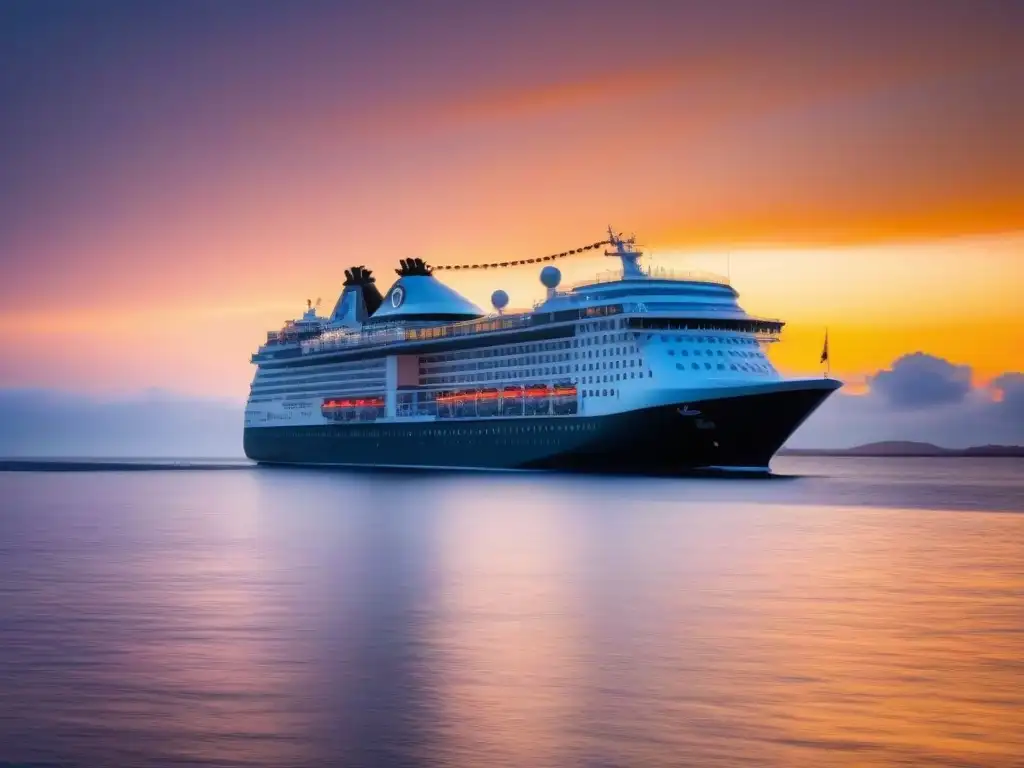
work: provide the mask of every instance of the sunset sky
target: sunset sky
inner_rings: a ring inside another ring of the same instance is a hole
[[[537,2],[67,3],[5,0],[0,12],[0,387],[72,390],[111,397],[156,388],[185,394],[244,399],[253,371],[247,360],[267,331],[301,312],[308,297],[333,305],[347,266],[366,264],[385,291],[400,257],[421,256],[434,265],[546,255],[600,239],[607,224],[636,234],[656,265],[729,271],[747,310],[789,321],[774,358],[786,373],[816,373],[824,328],[829,327],[836,374],[860,390],[901,356],[920,351],[970,369],[976,388],[1024,368],[1024,2],[827,2]],[[528,306],[543,294],[535,268],[453,275],[448,281],[484,307],[495,288],[507,289],[514,306]],[[567,282],[615,266],[599,255],[561,263]]]

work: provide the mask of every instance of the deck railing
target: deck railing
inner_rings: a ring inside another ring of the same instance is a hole
[[[681,270],[658,266],[643,266],[642,270],[646,279],[704,283],[727,286],[731,284],[728,277],[709,272],[698,270]],[[629,278],[624,278],[621,270],[608,270],[588,279],[573,283],[560,293],[568,293],[575,289],[590,285],[624,281],[634,282]]]
[[[396,327],[357,332],[339,330],[326,332],[316,339],[303,342],[302,347],[303,355],[316,351],[327,351],[362,346],[382,346],[413,341],[427,341],[467,336],[481,333],[521,328],[530,325],[530,315],[525,314],[494,316],[440,326],[418,327]]]

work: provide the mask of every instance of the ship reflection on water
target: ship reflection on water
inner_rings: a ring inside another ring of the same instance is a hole
[[[1024,751],[1024,518],[1022,506],[1020,462],[939,463],[909,462],[891,477],[865,462],[790,460],[799,475],[788,482],[725,482],[504,475],[357,474],[305,471],[0,474],[4,510],[0,572],[0,761],[64,764],[401,765],[1014,765]]]

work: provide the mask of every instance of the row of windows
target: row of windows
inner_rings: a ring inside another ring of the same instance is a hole
[[[459,364],[436,366],[431,369],[420,367],[421,383],[425,385],[474,381],[500,381],[517,380],[542,375],[553,375],[568,373],[570,369],[568,365],[560,365],[512,370],[497,369],[494,363],[465,363]],[[520,365],[536,365],[537,363],[560,362],[567,359],[568,355],[552,355],[527,358],[511,361]],[[613,362],[584,364],[582,370],[588,370],[627,367],[626,360],[617,360]],[[614,353],[621,354],[632,348],[622,347],[602,351],[603,356],[610,356]],[[493,373],[485,374],[463,375],[467,372],[482,369],[492,369]],[[642,367],[642,360],[628,360],[628,367]],[[576,372],[581,370],[580,364],[575,364],[572,369]],[[442,373],[458,375],[443,376]],[[591,352],[587,351],[587,357],[591,357]]]
[[[483,382],[494,382],[517,381],[539,377],[565,374],[569,373],[569,365],[562,366],[551,366],[509,371],[501,371],[489,373],[476,373],[441,376],[424,376],[420,378],[421,385],[426,386],[448,384]]]
[[[580,382],[585,384],[627,380],[627,379],[644,378],[644,371],[630,371],[628,377],[626,373],[616,374],[609,374],[593,376],[585,376],[581,377]],[[646,374],[648,378],[653,378],[653,372],[649,369]]]
[[[290,367],[274,370],[259,369],[257,376],[261,379],[285,379],[307,375],[333,373],[364,370],[370,371],[375,370],[382,370],[384,366],[384,358],[340,363],[330,363],[314,366]]]
[[[306,401],[313,399],[340,397],[349,397],[366,392],[364,383],[323,387],[319,391],[309,392],[287,390],[289,394],[282,395],[282,393],[270,394],[257,392],[248,399],[252,403],[265,402],[285,402],[286,406],[293,401]],[[383,391],[385,387],[384,381],[373,383],[376,389]]]
[[[734,357],[754,358],[767,359],[763,353],[759,352],[751,352],[743,350],[728,350],[724,352],[720,349],[716,350],[707,349],[703,354],[709,357],[713,357],[717,354],[718,358],[726,355]],[[686,357],[690,356],[690,351],[686,349],[679,350],[679,356]],[[700,349],[696,349],[692,351],[694,356],[701,356],[702,353]],[[670,356],[675,356],[676,350],[672,349],[668,349],[666,353]]]
[[[584,363],[580,365],[574,365],[575,371],[601,370],[638,367],[643,368],[643,359],[631,359],[629,360],[619,360],[596,363]]]
[[[342,422],[371,422],[386,416],[386,411],[384,406],[369,406],[354,408],[330,408],[322,407],[321,410],[323,417],[331,421]]]
[[[624,327],[626,322],[623,318],[616,320],[611,320],[591,321],[580,324],[578,328],[580,333],[590,333]]]
[[[628,322],[629,327],[641,330],[700,331],[710,331],[733,334],[737,333],[777,335],[783,326],[779,323],[740,319],[705,320],[701,321],[691,319],[663,318],[651,317],[631,317]]]
[[[257,390],[252,393],[252,397],[268,397],[274,399],[297,400],[304,400],[314,397],[325,397],[358,394],[367,388],[382,389],[386,386],[382,379],[377,381],[338,383],[313,387],[305,387],[272,391],[263,391]]]
[[[258,372],[252,383],[253,386],[278,387],[288,385],[297,385],[336,380],[345,380],[353,378],[380,377],[384,375],[384,366],[377,366],[371,369],[344,370],[322,373],[318,372],[303,376],[299,375],[287,378],[273,377]]]
[[[421,356],[420,361],[421,365],[425,365],[463,360],[476,360],[483,358],[503,357],[513,355],[532,354],[570,348],[568,339],[543,342],[511,345],[481,349],[476,349],[433,355]]]
[[[528,424],[504,424],[480,426],[458,425],[439,427],[434,426],[413,430],[403,426],[387,427],[359,428],[353,424],[353,428],[340,429],[325,427],[301,428],[284,428],[283,437],[293,438],[316,437],[328,437],[378,440],[382,439],[426,437],[447,439],[461,437],[527,435],[594,432],[597,428],[595,423],[567,420],[563,421]]]
[[[435,416],[444,419],[539,416],[550,415],[574,415],[577,411],[577,401],[574,395],[570,397],[522,398],[506,398],[483,401],[448,401],[421,403],[399,409],[399,415]]]
[[[772,369],[766,366],[758,364],[729,364],[729,370],[735,371],[742,370],[748,372],[771,372]],[[692,370],[701,371],[701,365],[694,361],[691,365]],[[686,364],[677,362],[675,367],[679,370],[686,370]],[[723,371],[727,368],[724,363],[717,363],[717,370]],[[709,370],[713,370],[713,364],[705,361],[704,369]]]
[[[573,353],[574,359],[584,359],[588,358],[621,356],[640,353],[637,347],[630,345],[629,346],[604,348],[600,350],[588,350],[585,352]]]
[[[481,374],[464,374],[453,376],[429,376],[421,377],[421,384],[425,386],[438,384],[470,382],[507,381],[529,379],[534,377],[567,374],[570,370],[574,373],[601,370],[611,370],[629,368],[642,368],[643,360],[632,359],[609,361],[605,362],[543,367]],[[622,378],[626,377],[623,372]]]
[[[635,335],[622,332],[616,333],[581,337],[573,340],[573,348],[620,342],[634,339]]]
[[[313,393],[317,391],[369,386],[382,385],[385,379],[382,373],[351,375],[342,378],[335,378],[310,384],[297,385],[275,383],[270,385],[259,382],[254,382],[251,387],[251,391],[255,394],[279,394],[293,392],[300,392]]]
[[[648,333],[645,339],[649,341],[656,338],[662,342],[666,342],[701,344],[746,345],[759,345],[758,340],[749,337],[727,336],[718,337],[714,336],[702,337],[704,336],[692,337],[681,335],[652,334]]]
[[[419,382],[423,386],[474,383],[499,383],[568,373],[568,365],[559,365],[568,361],[568,352],[561,351],[569,348],[569,340],[555,340],[543,342],[503,346],[490,349],[472,350],[420,357]],[[477,371],[490,371],[483,374]]]
[[[569,359],[566,353],[519,358],[426,366],[420,366],[421,384],[426,385],[478,382],[498,382],[518,380],[543,375],[556,375],[569,372],[569,367],[560,365],[540,368],[527,368],[523,370],[500,370],[503,365],[531,366],[540,363],[563,362]],[[575,352],[573,358],[613,357],[639,353],[635,345],[613,347]],[[588,370],[626,367],[626,360],[617,360],[613,363],[589,364],[583,365],[583,370]],[[621,340],[627,334],[605,334],[600,341]],[[496,370],[492,375],[465,375],[467,371]],[[573,339],[573,345],[596,342],[600,340],[596,339]],[[642,367],[642,360],[630,360],[629,366]],[[580,364],[573,365],[574,372],[580,372]],[[552,344],[564,344],[568,342],[552,342]]]
[[[509,367],[533,365],[565,361],[569,360],[569,353],[564,353],[527,356],[484,361],[428,365],[421,365],[418,372],[422,375],[467,371],[486,370],[491,370]]]

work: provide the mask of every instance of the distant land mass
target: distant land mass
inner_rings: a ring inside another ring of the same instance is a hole
[[[881,441],[844,449],[782,449],[779,455],[808,456],[873,456],[906,457],[1024,457],[1024,446],[987,445],[970,447],[963,449],[949,449],[929,443],[908,441]]]

